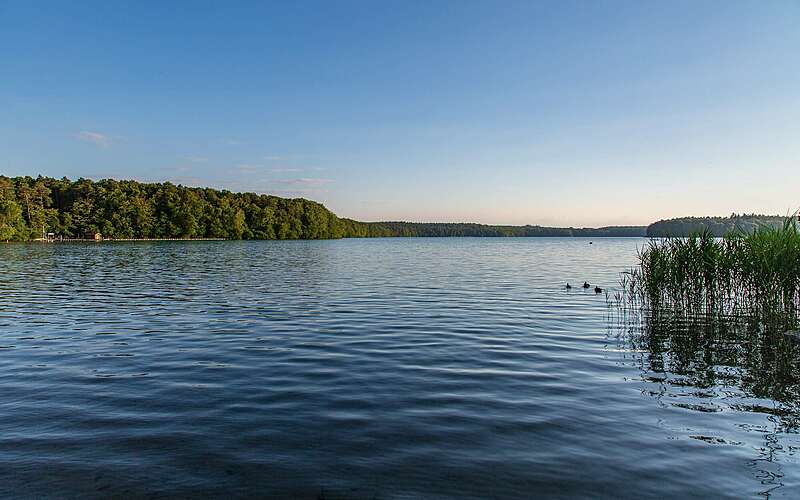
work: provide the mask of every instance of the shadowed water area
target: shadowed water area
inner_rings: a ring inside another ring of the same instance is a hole
[[[607,289],[617,284],[619,272],[634,266],[641,239],[527,239],[421,238],[284,242],[198,242],[0,245],[0,496],[122,497],[475,498],[518,498],[534,496],[648,498],[800,496],[798,345],[776,332],[761,331],[758,326],[624,317],[607,305],[605,295],[578,287],[585,280]]]

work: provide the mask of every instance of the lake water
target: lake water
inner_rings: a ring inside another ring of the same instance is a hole
[[[739,331],[699,333],[694,325],[650,332],[638,323],[621,323],[601,293],[564,287],[565,282],[615,286],[619,272],[635,264],[640,239],[486,239],[421,238],[324,241],[0,245],[0,496],[113,497],[470,498],[578,497],[661,498],[712,497],[800,498],[798,359],[795,345]]]

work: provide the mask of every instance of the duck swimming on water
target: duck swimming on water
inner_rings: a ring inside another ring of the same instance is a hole
[[[598,294],[603,292],[603,289],[598,286],[595,286],[594,291],[595,293],[599,293]]]
[[[586,289],[586,288],[590,288],[590,284],[587,284],[589,283],[585,281],[583,285],[581,286]]]
[[[572,287],[568,282],[566,285],[566,289],[572,289]]]

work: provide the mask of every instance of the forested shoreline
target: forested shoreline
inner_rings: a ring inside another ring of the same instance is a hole
[[[320,203],[300,198],[291,199],[252,193],[237,193],[209,188],[190,187],[168,183],[143,183],[138,181],[105,179],[96,181],[82,178],[74,181],[65,178],[0,176],[0,240],[28,241],[40,238],[49,233],[68,238],[82,238],[98,233],[107,239],[155,238],[290,239],[328,239],[352,237],[477,236],[488,237],[567,236],[644,236],[645,227],[569,228],[552,228],[537,226],[500,226],[466,223],[363,222],[338,217]]]
[[[473,223],[428,223],[406,222],[367,222],[347,221],[354,223],[353,231],[365,233],[354,236],[430,237],[644,237],[646,230],[645,226],[613,226],[598,228],[571,228],[550,227],[531,225],[520,226],[498,225],[489,225]]]
[[[21,177],[0,177],[0,240],[24,241],[40,238],[44,232],[66,237],[83,237],[88,234],[99,233],[105,238],[213,238],[236,239],[310,239],[339,238],[345,236],[349,226],[319,203],[303,199],[291,199],[251,193],[235,193],[223,190],[189,187],[165,183],[144,183],[128,180],[79,180]]]
[[[784,224],[786,217],[756,214],[738,214],[734,213],[727,217],[684,217],[657,221],[647,227],[646,233],[647,237],[683,237],[700,233],[706,230],[718,238],[733,232],[753,233],[758,228],[766,227],[779,228]]]
[[[330,239],[355,237],[645,237],[683,236],[707,228],[718,237],[737,228],[747,231],[764,224],[780,224],[781,217],[734,214],[730,217],[684,218],[659,221],[649,226],[613,226],[598,228],[565,228],[530,225],[518,226],[464,223],[362,222],[337,216],[320,203],[301,198],[291,199],[268,195],[177,185],[170,183],[146,183],[130,180],[99,180],[38,177],[8,177],[0,175],[0,241],[31,241],[49,233],[66,238],[81,238],[98,233],[105,239],[160,238],[283,239]]]

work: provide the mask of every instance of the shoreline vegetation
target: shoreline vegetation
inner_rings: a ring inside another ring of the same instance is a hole
[[[684,217],[657,221],[647,227],[646,236],[656,238],[686,237],[708,231],[715,237],[721,238],[731,233],[751,233],[760,228],[764,227],[781,228],[787,217],[774,215],[740,214],[733,213],[728,217]]]
[[[639,266],[621,276],[622,292],[616,297],[619,304],[637,311],[643,311],[654,318],[676,317],[681,318],[704,317],[708,318],[745,317],[756,321],[768,329],[776,327],[780,329],[796,328],[800,306],[800,233],[793,217],[785,218],[780,226],[762,226],[750,232],[739,229],[719,238],[708,228],[685,238],[654,240],[639,252]]]
[[[716,234],[730,228],[753,228],[761,224],[774,224],[775,217],[759,216],[733,216],[729,218],[691,218],[660,221],[649,226],[614,226],[595,228],[493,225],[466,223],[365,222],[339,217],[319,203],[301,198],[291,199],[252,193],[239,193],[208,188],[187,187],[170,183],[144,183],[136,181],[107,179],[96,181],[81,178],[75,181],[45,177],[0,177],[0,241],[29,241],[46,238],[80,240],[102,240],[245,239],[331,239],[361,237],[530,237],[545,236],[568,237],[608,237],[683,236],[706,226]]]

